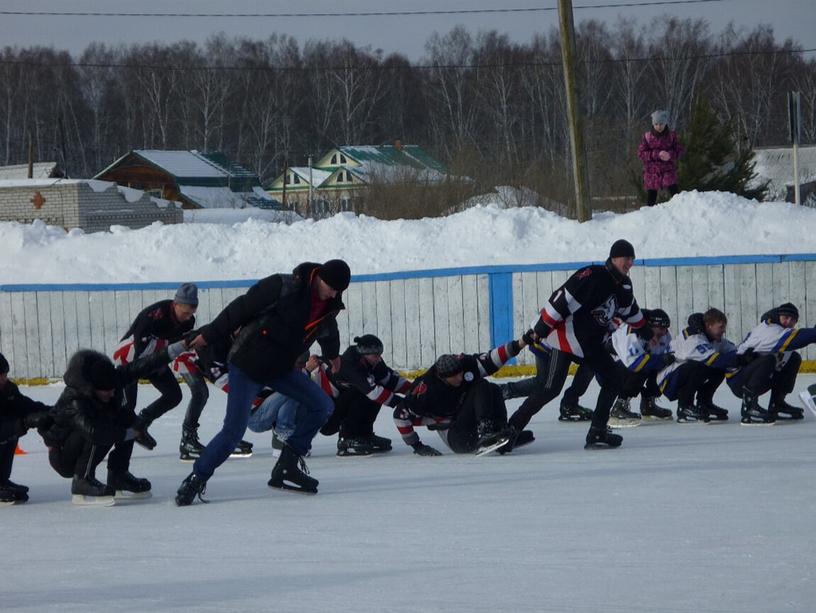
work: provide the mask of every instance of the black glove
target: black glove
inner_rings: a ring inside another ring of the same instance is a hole
[[[436,423],[431,423],[426,426],[428,430],[433,431],[448,430],[451,426],[451,422],[440,422]]]
[[[536,343],[538,339],[535,335],[534,329],[529,329],[523,333],[521,339],[527,344],[525,345],[531,346]]]
[[[664,367],[668,366],[676,361],[676,356],[672,353],[666,353],[661,356],[663,363]]]
[[[155,449],[157,442],[146,430],[142,431],[136,436],[135,441],[137,443],[149,450]]]
[[[441,456],[442,453],[430,446],[424,444],[420,442],[413,445],[414,453],[421,456]]]
[[[635,330],[635,334],[642,339],[646,341],[650,341],[654,337],[654,333],[651,327],[647,325],[640,328]]]
[[[755,352],[753,348],[750,348],[742,354],[738,354],[736,360],[738,366],[745,366],[751,363],[755,359],[759,357]]]
[[[552,330],[551,326],[550,326],[541,319],[539,318],[535,325],[533,330],[539,339],[545,339],[549,335]]]

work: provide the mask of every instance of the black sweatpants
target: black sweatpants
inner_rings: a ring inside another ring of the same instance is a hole
[[[657,375],[657,371],[648,371],[634,372],[630,370],[621,362],[617,362],[616,365],[622,384],[619,396],[622,398],[632,399],[642,394],[646,397],[655,397],[661,394],[656,382]]]
[[[477,429],[478,423],[484,420],[491,420],[497,429],[505,428],[507,421],[507,411],[500,387],[482,378],[472,385],[465,396],[462,406],[453,419],[446,433],[446,440],[449,447],[456,453],[470,453],[476,449],[478,440]]]
[[[182,392],[174,374],[169,367],[164,366],[147,377],[153,386],[160,392],[161,396],[142,410],[139,414],[147,420],[148,424],[180,404],[182,397]],[[138,387],[138,380],[125,387],[125,395],[128,408],[135,411],[136,407]]]
[[[95,445],[78,430],[73,430],[61,446],[49,448],[49,462],[59,475],[69,478],[74,476],[82,478],[95,477],[95,472],[97,467],[108,454],[108,460],[107,464],[109,472],[119,472],[128,470],[133,449],[134,441],[122,441],[112,445]]]
[[[755,359],[749,364],[745,366],[734,376],[727,380],[729,386],[734,394],[742,398],[743,390],[747,390],[759,397],[770,390],[771,394],[770,403],[780,402],[793,390],[798,372],[801,364],[801,357],[798,352],[793,352],[791,356],[781,370],[777,370],[777,354],[765,354]]]
[[[594,373],[591,368],[585,362],[578,365],[576,372],[570,385],[564,392],[561,402],[561,406],[574,406],[579,404],[579,400],[586,392],[590,384],[594,377]]]
[[[199,422],[201,415],[209,397],[209,392],[206,379],[199,371],[195,373],[185,373],[181,376],[190,389],[191,393],[191,397],[184,417],[183,428],[186,431],[197,431],[199,426]]]
[[[657,200],[658,190],[647,190],[647,206],[655,206]],[[671,185],[666,188],[672,196],[679,192],[678,186],[675,184]]]
[[[18,438],[15,436],[0,442],[0,485],[4,484],[10,479]]]
[[[553,349],[548,352],[535,353],[536,367],[536,376],[505,385],[511,397],[526,396],[520,407],[514,412],[509,421],[510,425],[520,431],[524,429],[535,414],[539,412],[542,407],[560,395],[568,374],[569,366],[573,359],[570,355],[560,351]]]
[[[591,427],[602,429],[607,428],[611,407],[621,391],[622,384],[616,364],[611,356],[602,345],[598,343],[597,347],[588,348],[583,361],[591,367],[601,388],[591,422]]]
[[[330,436],[339,432],[341,438],[357,438],[370,436],[374,433],[373,426],[382,405],[372,401],[356,389],[343,389],[335,402],[335,409],[324,426],[319,430],[322,434]]]

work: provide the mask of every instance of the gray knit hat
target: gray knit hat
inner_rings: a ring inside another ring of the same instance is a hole
[[[192,283],[183,283],[178,289],[173,300],[177,303],[194,306],[194,307],[198,307],[198,289],[196,285]]]
[[[651,115],[652,124],[658,124],[667,125],[669,122],[669,113],[665,110],[655,110]]]
[[[460,355],[444,354],[439,356],[435,364],[437,373],[440,377],[445,378],[455,375],[463,371],[463,365]]]

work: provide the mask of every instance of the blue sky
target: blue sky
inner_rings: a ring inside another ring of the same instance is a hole
[[[184,38],[201,41],[216,32],[260,38],[277,31],[289,33],[302,42],[310,38],[347,38],[359,45],[382,49],[385,53],[401,52],[414,61],[422,57],[426,39],[433,31],[446,32],[460,23],[473,31],[495,29],[520,42],[529,41],[533,34],[556,26],[557,12],[462,15],[236,19],[218,18],[160,18],[66,17],[0,16],[0,46],[51,45],[74,52],[81,51],[91,42],[123,43],[159,41],[168,42]],[[227,12],[333,12],[407,10],[433,10],[520,7],[555,7],[557,0],[345,0],[301,0],[297,2],[273,0],[142,0],[138,3],[127,0],[1,0],[0,10],[49,11],[162,12]],[[779,41],[790,36],[806,48],[816,48],[816,0],[726,0],[703,4],[581,9],[581,5],[622,3],[626,0],[573,0],[576,21],[592,17],[613,24],[619,16],[633,17],[646,24],[657,15],[669,14],[681,17],[701,17],[710,21],[712,32],[718,32],[730,21],[748,30],[761,23],[772,25]]]

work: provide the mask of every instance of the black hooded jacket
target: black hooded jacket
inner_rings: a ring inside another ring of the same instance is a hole
[[[316,341],[320,344],[323,357],[329,360],[338,357],[340,345],[336,316],[344,307],[339,294],[329,301],[327,311],[315,321],[309,321],[312,301],[311,284],[319,264],[307,262],[298,265],[290,275],[278,274],[261,279],[244,294],[234,300],[207,326],[200,331],[209,345],[223,345],[236,330],[241,329],[230,349],[229,360],[255,381],[262,384],[293,369],[296,359]]]
[[[0,390],[0,442],[15,438],[24,430],[30,427],[36,427],[47,414],[51,407],[22,394],[16,384],[9,380]]]
[[[93,364],[100,360],[111,361],[106,355],[91,349],[80,350],[72,356],[63,378],[66,386],[50,413],[52,424],[39,431],[48,447],[61,445],[74,430],[78,429],[84,437],[96,445],[112,445],[125,439],[127,429],[139,423],[135,413],[127,408],[124,396],[124,388],[144,375],[152,373],[160,366],[171,360],[166,349],[115,369],[116,376],[115,393],[109,402],[101,402],[96,396],[88,375]]]

